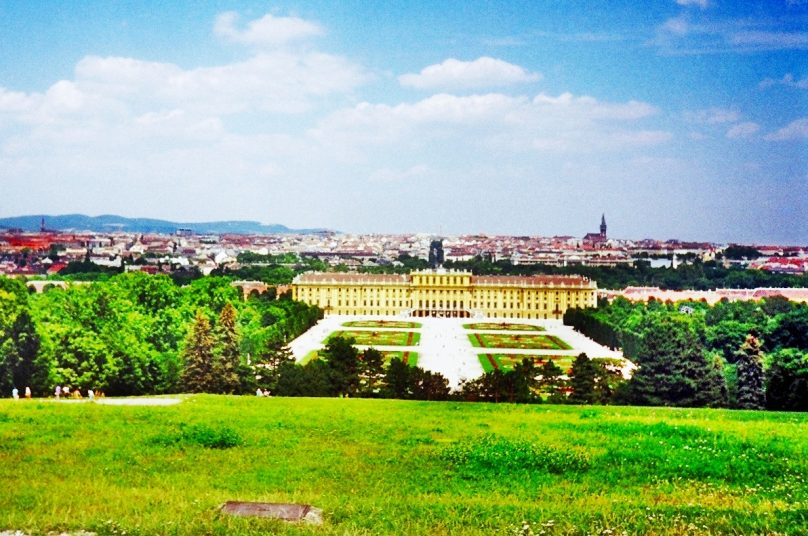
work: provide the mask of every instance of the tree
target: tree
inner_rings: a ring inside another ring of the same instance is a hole
[[[264,352],[261,353],[252,364],[255,381],[256,386],[262,389],[267,389],[271,392],[276,392],[278,382],[282,369],[285,364],[294,364],[295,360],[289,346],[277,341],[271,341],[268,345]]]
[[[712,359],[712,366],[709,370],[703,385],[703,397],[707,406],[714,407],[726,407],[729,401],[728,396],[728,388],[724,368],[724,360],[718,355],[714,355]]]
[[[41,344],[39,335],[37,333],[31,316],[27,309],[23,309],[16,317],[8,333],[8,337],[0,346],[0,385],[5,393],[12,387],[22,388],[30,386],[35,394],[44,394],[48,389],[47,381],[48,377],[47,363],[40,359],[39,352]]]
[[[631,402],[642,405],[668,405],[692,407],[697,406],[711,405],[716,402],[707,398],[709,394],[704,388],[705,379],[709,377],[712,365],[706,360],[701,342],[701,337],[691,321],[684,317],[665,315],[648,315],[640,325],[641,341],[639,345],[637,358],[638,368],[628,386],[628,397]]]
[[[411,367],[403,362],[400,358],[394,357],[389,363],[385,373],[384,379],[385,389],[384,388],[385,397],[400,399],[408,399],[411,393],[409,377]]]
[[[447,379],[439,373],[424,370],[419,367],[410,367],[409,380],[410,382],[411,398],[418,400],[447,400],[450,391]]]
[[[763,364],[759,340],[750,334],[737,353],[737,406],[742,409],[763,409],[765,405],[765,394]]]
[[[196,314],[195,319],[183,351],[185,362],[185,367],[183,375],[183,387],[190,392],[214,392],[217,384],[213,374],[214,370],[214,339],[210,323],[203,311],[199,309]]]
[[[241,370],[240,339],[237,324],[236,311],[232,304],[228,302],[224,306],[219,316],[217,327],[218,335],[218,355],[214,355],[213,372],[218,387],[217,391],[229,394],[235,393],[239,391],[241,384],[240,374]]]
[[[808,411],[808,353],[795,349],[786,349],[776,351],[769,356],[771,361],[766,376],[766,404],[768,409],[794,411]]]
[[[384,359],[382,353],[374,348],[368,348],[359,356],[357,371],[359,378],[359,394],[362,396],[379,396],[384,379]]]
[[[351,396],[355,394],[359,386],[358,365],[358,352],[354,346],[355,340],[338,336],[330,339],[321,354],[326,361],[330,375],[331,395],[346,395]]]
[[[567,384],[566,380],[563,378],[564,374],[561,368],[557,366],[552,359],[548,359],[538,370],[539,378],[537,384],[537,389],[547,395],[549,403],[562,403],[566,401],[566,396],[564,390]]]
[[[572,391],[568,399],[570,403],[583,404],[590,404],[595,403],[597,399],[596,386],[598,371],[592,360],[587,357],[585,353],[580,353],[573,363],[570,375],[570,384]]]

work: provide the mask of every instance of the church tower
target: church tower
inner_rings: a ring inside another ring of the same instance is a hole
[[[602,213],[602,218],[600,226],[600,235],[602,240],[606,240],[606,236],[607,228],[605,217],[605,212],[603,215]]]

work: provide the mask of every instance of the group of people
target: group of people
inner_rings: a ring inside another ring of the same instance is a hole
[[[271,396],[271,392],[269,389],[263,390],[259,388],[257,389],[256,390],[256,396],[259,397],[267,397]]]
[[[71,390],[68,386],[63,387],[56,385],[54,392],[55,398],[58,400],[62,398],[82,399],[83,397],[80,389]],[[102,398],[105,396],[103,391],[96,391],[92,389],[87,389],[87,396],[89,400],[93,400],[96,398]]]
[[[26,387],[24,392],[24,396],[27,400],[32,398],[32,393],[30,387]],[[18,400],[20,398],[19,393],[19,391],[15,386],[12,390],[12,397],[14,400]]]

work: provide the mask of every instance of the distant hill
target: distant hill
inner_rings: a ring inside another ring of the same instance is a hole
[[[71,214],[67,215],[30,215],[4,218],[0,218],[0,229],[21,229],[25,231],[40,231],[43,216],[48,230],[69,231],[81,231],[104,232],[118,231],[138,233],[149,233],[172,234],[178,229],[190,229],[197,234],[286,234],[290,233],[311,234],[326,231],[322,229],[292,229],[280,224],[264,224],[254,221],[175,222],[164,220],[144,218],[130,218],[113,215],[88,216],[80,214]]]

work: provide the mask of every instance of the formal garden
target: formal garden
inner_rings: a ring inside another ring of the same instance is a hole
[[[418,329],[422,327],[421,323],[406,321],[384,320],[376,320],[371,319],[367,320],[357,320],[345,322],[341,325],[344,327],[355,328],[371,328],[414,329]]]
[[[576,356],[552,355],[531,355],[515,353],[479,353],[478,357],[485,373],[495,370],[500,370],[504,372],[513,370],[514,366],[520,363],[526,358],[530,358],[535,366],[540,366],[549,360],[552,361],[565,372],[569,371]]]
[[[533,350],[569,350],[573,348],[557,336],[551,335],[523,334],[491,333],[471,333],[468,337],[473,347],[487,348]]]
[[[471,330],[510,331],[544,331],[543,327],[535,325],[519,323],[495,322],[478,322],[476,323],[464,324],[463,328],[467,330]]]
[[[351,338],[356,345],[365,346],[417,346],[420,340],[420,333],[414,331],[382,330],[384,331],[366,330],[340,330],[330,334],[323,343],[326,344],[332,339],[336,337]]]
[[[417,366],[419,355],[417,352],[405,351],[380,351],[385,366],[389,365],[390,361],[394,359],[398,359],[410,366]],[[305,365],[311,361],[324,359],[325,357],[322,350],[313,350],[306,355],[303,360],[300,361],[299,365]]]

